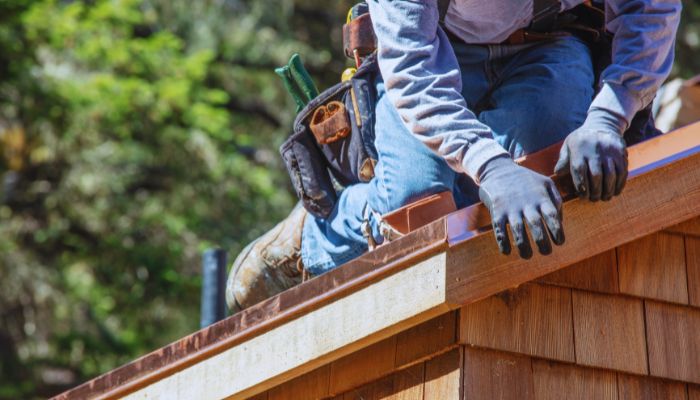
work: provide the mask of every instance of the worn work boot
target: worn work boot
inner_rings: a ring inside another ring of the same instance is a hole
[[[299,203],[292,211],[288,217],[262,236],[251,243],[241,252],[234,262],[228,278],[226,290],[226,301],[232,314],[262,301],[302,282],[304,273],[300,256],[302,228],[307,212]]]

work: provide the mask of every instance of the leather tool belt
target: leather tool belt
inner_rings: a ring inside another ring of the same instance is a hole
[[[377,40],[372,25],[370,13],[365,13],[352,20],[343,26],[343,47],[345,55],[350,58],[365,57],[374,52],[377,47]]]

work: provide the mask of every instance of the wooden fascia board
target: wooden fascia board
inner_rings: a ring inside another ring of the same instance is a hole
[[[443,252],[403,270],[288,322],[272,330],[222,352],[127,395],[124,399],[245,399],[271,388],[421,323],[450,311],[446,301],[445,278],[445,253]]]
[[[623,195],[610,202],[592,204],[573,199],[565,203],[564,212],[568,243],[548,257],[535,256],[530,262],[500,255],[488,230],[488,214],[480,204],[455,213],[361,258],[192,335],[63,394],[57,398],[118,398],[131,393],[135,395],[153,384],[171,394],[184,387],[179,380],[191,368],[234,353],[234,348],[247,345],[265,335],[272,337],[298,320],[325,312],[355,294],[390,281],[400,284],[407,291],[374,293],[372,299],[394,302],[398,299],[418,298],[425,293],[415,293],[410,281],[402,282],[397,277],[410,277],[413,269],[425,268],[421,260],[444,260],[444,302],[438,305],[429,302],[417,307],[412,318],[398,312],[399,319],[382,319],[384,313],[392,313],[391,309],[377,308],[362,317],[385,321],[374,325],[375,332],[361,331],[362,339],[358,339],[358,331],[346,330],[343,339],[312,357],[298,358],[296,366],[276,360],[288,369],[254,377],[227,373],[225,366],[213,372],[238,392],[227,395],[236,398],[249,396],[338,358],[359,347],[369,345],[403,329],[427,320],[438,312],[456,308],[533,279],[629,241],[700,214],[700,123],[630,148],[631,177]],[[294,331],[285,340],[299,344],[318,338],[296,337]],[[550,160],[536,169],[545,172]],[[260,357],[267,349],[259,347]]]

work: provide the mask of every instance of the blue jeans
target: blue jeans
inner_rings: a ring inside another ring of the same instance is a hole
[[[452,44],[460,66],[463,85],[462,93],[469,107],[483,123],[491,127],[495,133],[495,138],[514,158],[537,151],[562,140],[583,123],[594,94],[593,88],[594,76],[590,52],[586,44],[573,36],[556,40],[524,45],[468,45],[454,40]],[[360,230],[364,218],[363,211],[366,206],[380,214],[385,214],[423,197],[448,190],[452,192],[459,208],[478,202],[478,190],[474,182],[466,175],[457,173],[408,131],[394,107],[385,95],[383,82],[379,80],[376,84],[378,95],[376,107],[375,144],[378,154],[375,177],[368,182],[349,186],[341,192],[335,208],[328,219],[319,219],[310,215],[306,218],[302,235],[301,257],[304,265],[313,276],[323,273],[355,258],[367,251],[367,243]],[[369,217],[377,242],[382,240],[377,231],[377,221]]]

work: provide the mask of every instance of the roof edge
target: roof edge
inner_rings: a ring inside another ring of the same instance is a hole
[[[447,256],[447,305],[453,308],[485,297],[566,266],[617,244],[603,245],[581,241],[570,241],[567,246],[578,243],[575,252],[567,257],[567,247],[546,258],[537,257],[530,262],[496,255],[497,248],[488,234],[489,218],[485,208],[480,204],[456,212],[356,260],[171,344],[55,397],[59,399],[78,398],[114,398],[125,395],[277,328],[382,280],[438,253],[445,252]],[[630,172],[627,191],[616,201],[592,205],[569,198],[565,206],[567,218],[580,219],[574,226],[577,231],[592,236],[585,223],[596,216],[612,227],[608,220],[625,218],[639,223],[635,234],[614,241],[630,241],[651,230],[659,230],[700,214],[700,122],[629,148]],[[633,200],[642,198],[650,185],[672,187],[666,195],[652,199],[650,204]],[[529,156],[530,162],[542,161],[537,169],[541,172],[553,167],[551,150],[546,157]],[[672,196],[678,194],[688,197],[682,207],[674,207]],[[572,192],[563,182],[558,183],[564,195]],[[670,179],[674,173],[686,173],[681,179]],[[643,213],[646,221],[630,214]],[[635,206],[625,213],[631,202]],[[466,258],[473,261],[464,266]],[[611,238],[612,230],[605,235]]]

